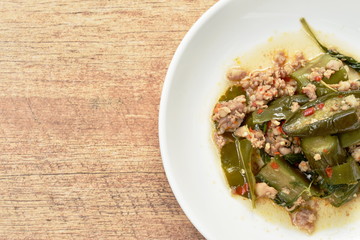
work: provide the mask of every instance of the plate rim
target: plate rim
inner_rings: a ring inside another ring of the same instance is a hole
[[[169,95],[168,94],[170,88],[173,82],[175,71],[184,52],[184,51],[195,35],[208,20],[209,19],[223,8],[233,0],[222,0],[217,2],[204,12],[195,22],[190,28],[183,38],[178,46],[170,63],[166,74],[161,93],[158,122],[158,132],[160,152],[162,161],[166,176],[172,191],[176,199],[182,210],[186,216],[196,229],[207,239],[210,239],[199,219],[191,213],[186,206],[187,204],[181,195],[180,191],[178,187],[176,179],[172,173],[172,169],[168,160],[169,156],[167,146],[166,129],[164,125],[166,123],[167,107]]]

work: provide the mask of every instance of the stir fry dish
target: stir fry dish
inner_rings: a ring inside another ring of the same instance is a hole
[[[226,76],[231,85],[219,99],[213,110],[212,117],[214,124],[214,140],[219,150],[222,168],[232,193],[248,198],[256,208],[256,199],[267,198],[288,211],[293,225],[309,233],[314,231],[317,218],[317,199],[324,199],[334,206],[339,207],[357,197],[360,185],[360,80],[349,78],[349,71],[360,71],[360,63],[353,58],[340,53],[335,49],[328,49],[318,41],[305,19],[300,19],[305,30],[323,52],[313,59],[306,59],[301,52],[289,57],[286,52],[281,50],[276,53],[273,60],[273,66],[262,70],[247,71],[238,66],[229,69]]]

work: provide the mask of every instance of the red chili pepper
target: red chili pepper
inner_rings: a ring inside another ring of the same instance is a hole
[[[315,108],[313,107],[309,107],[311,108],[306,108],[308,109],[304,110],[303,115],[305,116],[309,116],[315,113]]]
[[[343,98],[344,96],[343,95],[339,95],[338,98]]]
[[[276,170],[277,169],[279,169],[280,165],[279,167],[278,163],[274,162],[273,161],[270,165],[272,168]],[[275,154],[277,154],[276,152]],[[279,154],[280,154],[280,153],[279,152]]]
[[[292,80],[292,78],[291,77],[287,76],[282,79],[286,82],[288,82]]]
[[[216,105],[214,109],[214,113],[218,113],[219,109],[221,106],[221,104],[220,103],[216,104]]]
[[[322,77],[320,76],[316,76],[315,79],[315,81],[319,81],[318,82],[322,80]]]
[[[279,126],[278,129],[283,135],[287,135],[286,134],[283,130],[282,126]]]
[[[325,171],[328,177],[331,178],[333,173],[333,170],[330,166],[326,168]]]
[[[328,150],[327,149],[323,149],[324,154],[325,153],[328,153]]]
[[[246,183],[242,186],[238,186],[236,189],[236,193],[240,195],[244,195],[245,193],[249,191],[248,183]]]
[[[323,103],[319,103],[321,104],[317,104],[317,108],[320,109],[322,109],[323,108],[325,104]]]
[[[257,112],[259,114],[260,114],[265,110],[261,109],[258,109]]]

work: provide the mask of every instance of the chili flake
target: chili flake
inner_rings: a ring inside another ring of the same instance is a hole
[[[311,108],[306,108],[308,109],[304,110],[303,115],[305,116],[309,116],[315,113],[315,108],[313,107],[309,107]]]
[[[322,80],[322,77],[320,76],[316,76],[314,80],[318,82]]]
[[[319,103],[321,104],[317,104],[317,108],[320,109],[322,109],[323,108],[325,104],[323,103]]]
[[[276,169],[280,169],[278,168],[280,167],[278,163],[274,162],[273,161],[270,165],[272,168],[276,170]]]
[[[247,192],[249,191],[248,183],[246,183],[242,186],[240,186],[236,187],[236,194],[243,195]]]
[[[326,173],[329,178],[331,178],[333,173],[333,170],[329,165],[325,170]]]

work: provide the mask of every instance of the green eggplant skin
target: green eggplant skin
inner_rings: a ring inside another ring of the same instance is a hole
[[[336,92],[325,95],[327,96],[322,96],[314,100],[307,103],[300,107],[302,110],[315,106],[328,100],[335,97],[341,98],[344,97],[351,95],[353,95],[357,98],[360,98],[360,90],[355,90],[351,91],[341,92]]]
[[[347,157],[346,151],[342,148],[340,144],[337,136],[327,135],[329,136],[316,136],[312,137],[302,138],[301,143],[301,147],[305,155],[309,162],[311,169],[316,172],[323,177],[327,177],[325,169],[328,167],[332,167],[341,164],[345,162]],[[318,160],[313,157],[317,154],[322,158]]]
[[[251,193],[247,196],[251,199],[253,208],[255,208],[255,199],[256,201],[255,188],[256,182],[255,177],[252,171],[252,155],[254,149],[253,148],[251,144],[251,142],[246,139],[244,139],[240,140],[236,138],[235,142],[238,158],[240,168],[245,181],[248,185],[249,191]]]
[[[309,101],[309,98],[303,95],[296,95],[292,96],[285,96],[278,99],[270,103],[268,108],[262,110],[262,112],[260,113],[256,111],[253,112],[252,115],[253,122],[256,124],[260,124],[269,121],[273,119],[279,120],[288,119],[293,113],[291,110],[292,103],[295,102],[299,103],[299,105],[303,105]]]
[[[241,186],[245,184],[245,181],[243,176],[241,173],[241,169],[240,164],[237,153],[237,149],[234,141],[233,141],[226,143],[222,148],[220,152],[221,162],[222,167],[226,177],[228,183],[230,187],[234,188],[238,186]]]
[[[278,191],[277,197],[288,206],[292,206],[295,201],[301,196],[303,199],[307,199],[311,195],[317,195],[317,190],[313,187],[312,187],[309,180],[297,170],[295,169],[281,157],[278,156],[271,158],[271,161],[263,167],[257,175],[256,178],[274,188]],[[282,191],[288,188],[289,192]],[[308,193],[307,189],[310,189]]]
[[[228,101],[233,99],[237,97],[237,96],[244,95],[246,94],[245,90],[240,86],[236,85],[232,85],[234,86],[229,87],[225,93],[219,98],[219,102],[222,101]]]
[[[298,92],[301,92],[302,88],[306,86],[310,83],[314,84],[317,88],[316,92],[318,96],[322,96],[334,92],[334,90],[321,83],[322,82],[311,81],[307,78],[312,71],[311,69],[317,67],[325,67],[329,61],[334,60],[338,60],[326,53],[320,55],[309,62],[303,67],[291,74],[291,77],[297,81],[298,85]],[[338,83],[341,81],[347,81],[348,77],[347,72],[343,66],[339,70],[332,74],[330,78],[323,77],[325,78],[321,79],[327,84],[333,84]]]
[[[359,191],[360,186],[360,182],[355,183],[357,184],[345,185],[337,185],[336,184],[334,192],[333,190],[332,193],[325,197],[333,206],[338,207],[339,207],[353,199]]]
[[[358,99],[360,96],[360,90],[355,91],[332,93],[319,98],[304,105],[287,120],[283,126],[283,130],[287,135],[292,136],[304,137],[311,136],[320,136],[341,133],[355,130],[360,128],[360,123],[357,109],[351,108],[344,111],[340,109],[336,111],[330,111],[329,107],[335,103],[341,102],[343,97],[353,95]],[[315,108],[320,104],[324,104],[325,108],[316,110],[315,113],[309,116],[305,116],[305,111],[311,108]]]
[[[347,159],[347,162],[340,165],[335,166],[331,168],[331,176],[328,176],[325,178],[328,183],[329,184],[333,185],[346,184],[356,184],[360,178],[360,168],[352,157],[351,157]]]
[[[345,148],[354,145],[358,143],[360,143],[360,128],[358,129],[353,131],[347,132],[340,134],[339,135],[339,139],[342,147]]]
[[[234,137],[234,141],[230,141],[225,144],[221,149],[220,153],[221,161],[221,165],[229,186],[234,189],[239,186],[242,186],[247,183],[250,191],[245,193],[243,196],[251,199],[255,208],[255,198],[256,200],[255,191],[255,183],[256,185],[255,177],[252,172],[251,166],[252,164],[252,154],[254,150],[251,145],[249,141],[245,139],[240,140]]]
[[[306,157],[301,153],[296,153],[298,154],[292,153],[288,154],[283,156],[285,160],[291,164],[291,165],[296,166],[302,161],[307,161]]]

